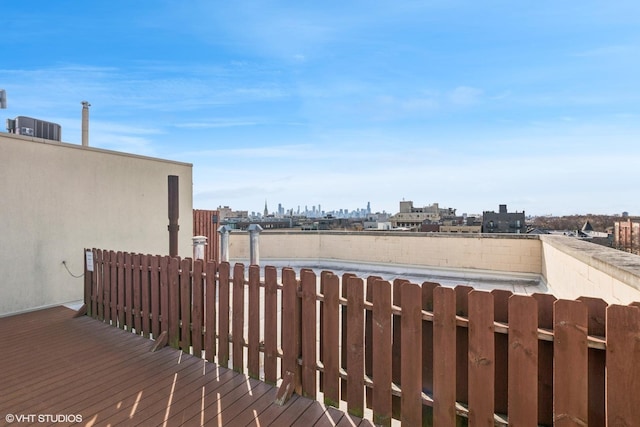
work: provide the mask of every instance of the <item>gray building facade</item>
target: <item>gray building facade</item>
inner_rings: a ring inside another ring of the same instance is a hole
[[[482,229],[482,233],[509,233],[522,234],[526,233],[525,216],[525,212],[518,212],[508,213],[506,204],[499,205],[499,210],[497,213],[493,211],[487,211],[483,212]]]

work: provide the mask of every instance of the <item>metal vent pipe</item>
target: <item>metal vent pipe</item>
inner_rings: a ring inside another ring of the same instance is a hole
[[[89,107],[92,105],[86,101],[81,101],[82,107],[82,146],[89,146]]]

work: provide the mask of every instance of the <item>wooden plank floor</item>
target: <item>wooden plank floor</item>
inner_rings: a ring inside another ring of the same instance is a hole
[[[326,408],[318,402],[295,396],[284,406],[274,405],[276,388],[168,347],[151,354],[152,341],[118,329],[87,317],[72,318],[74,311],[64,307],[56,307],[0,319],[0,424],[5,425],[13,417],[30,416],[36,425],[69,425],[74,423],[37,423],[43,415],[62,416],[78,415],[83,418],[79,425],[100,426],[152,426],[156,425],[177,426],[217,425],[222,426],[340,426],[373,425],[368,421],[349,416],[334,408]],[[13,422],[17,425],[28,425],[28,422]]]

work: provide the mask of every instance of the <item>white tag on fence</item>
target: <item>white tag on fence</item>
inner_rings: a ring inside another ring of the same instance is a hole
[[[92,272],[94,271],[93,255],[92,251],[87,250],[85,253],[86,255],[86,265],[87,271]]]

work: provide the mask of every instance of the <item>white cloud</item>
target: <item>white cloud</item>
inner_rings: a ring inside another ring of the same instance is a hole
[[[474,104],[480,101],[480,98],[483,93],[483,91],[479,89],[471,87],[465,86],[459,86],[449,93],[449,99],[451,103],[455,105],[466,106]]]
[[[580,57],[602,57],[626,55],[636,55],[639,49],[635,46],[629,45],[611,45],[609,46],[604,46],[591,49],[579,52],[573,54],[573,56]]]
[[[220,119],[214,119],[214,120],[194,122],[180,122],[173,125],[178,128],[199,129],[225,128],[234,127],[250,127],[260,125],[261,123],[257,121],[253,120],[242,120]]]

